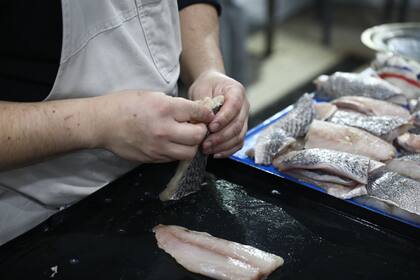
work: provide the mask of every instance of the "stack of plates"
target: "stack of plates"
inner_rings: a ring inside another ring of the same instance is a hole
[[[420,23],[416,23],[397,23],[375,26],[364,31],[361,36],[362,43],[373,50],[389,52],[411,59],[415,60],[420,62]]]

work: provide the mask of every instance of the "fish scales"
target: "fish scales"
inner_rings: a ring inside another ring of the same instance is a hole
[[[324,149],[319,149],[316,148],[291,152],[276,159],[276,166],[278,166],[280,170],[295,169],[324,169],[327,165],[340,172],[340,175],[352,179],[361,183],[366,183],[369,169],[369,164],[370,160],[366,157],[352,154]]]
[[[382,116],[365,116],[357,113],[353,113],[344,111],[337,111],[328,121],[338,124],[350,126],[362,129],[388,141],[393,141],[399,134],[407,131],[411,125],[408,120],[400,117]],[[398,130],[401,128],[401,131]]]
[[[366,187],[368,194],[381,200],[397,206],[402,209],[415,214],[420,215],[420,182],[406,177],[392,171],[390,171],[383,167],[373,172],[369,177],[368,183]]]
[[[322,75],[315,81],[317,88],[317,96],[321,98],[330,100],[344,96],[363,96],[388,101],[402,105],[406,105],[408,103],[407,98],[403,95],[402,91],[398,88],[379,78],[352,73],[337,72],[330,76]]]

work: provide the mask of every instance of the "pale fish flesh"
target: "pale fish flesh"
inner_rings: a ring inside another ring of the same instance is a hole
[[[306,134],[307,130],[315,115],[315,111],[313,105],[313,95],[306,93],[296,102],[292,110],[279,120],[265,129],[257,138],[254,147],[247,152],[247,156],[254,157],[255,163],[267,165],[272,163],[273,158],[277,155],[285,151],[296,142],[296,138],[304,136]]]
[[[407,151],[416,153],[420,153],[420,135],[412,133],[405,133],[397,138],[397,142],[399,146],[400,146]]]
[[[217,238],[207,233],[194,231],[178,226],[174,226],[158,225],[153,229],[158,243],[158,247],[162,249],[173,257],[180,264],[189,271],[203,275],[214,279],[231,280],[255,280],[264,279],[271,273],[284,263],[283,259],[277,255],[271,254],[247,245],[243,245],[238,243]]]
[[[179,162],[174,175],[169,182],[164,190],[160,193],[159,197],[161,201],[178,200],[201,189],[201,184],[204,178],[207,161],[207,156],[199,150],[192,160],[185,160]],[[215,114],[220,109],[224,102],[224,96],[220,95],[212,99],[208,97],[202,100],[197,101],[211,109]]]
[[[420,182],[403,176],[395,172],[387,170],[386,168],[380,168],[370,174],[366,188],[369,196],[373,197],[394,206],[396,206],[410,213],[420,215]]]
[[[330,149],[365,156],[378,161],[386,161],[396,157],[396,150],[394,146],[382,139],[360,129],[323,121],[314,120],[310,126],[309,130],[306,136],[305,149],[318,148]]]
[[[387,169],[398,173],[404,176],[411,178],[415,180],[420,181],[420,154],[412,154],[404,156],[394,159],[387,163]]]
[[[347,109],[371,116],[398,116],[404,118],[409,118],[409,111],[400,106],[389,102],[361,96],[343,96],[331,102],[335,105],[340,109]]]
[[[352,73],[337,72],[330,76],[322,75],[315,80],[315,83],[317,87],[317,97],[328,100],[332,100],[344,96],[363,96],[386,101],[402,105],[407,105],[407,99],[400,89],[377,77],[375,77]]]
[[[318,170],[333,175],[353,180],[361,184],[367,184],[370,162],[369,158],[344,152],[341,152],[332,150],[315,148],[313,149],[307,149],[299,151],[292,151],[286,154],[278,156],[273,163],[280,171],[294,170],[299,169]]]
[[[403,93],[409,98],[415,98],[420,96],[420,64],[414,60],[408,59],[395,54],[389,53],[378,53],[375,59],[372,64],[372,68],[377,72],[378,76],[399,88],[402,89]]]
[[[326,102],[320,102],[314,104],[315,114],[315,119],[320,120],[325,120],[331,117],[337,110],[337,106],[333,104]]]
[[[333,123],[343,125],[354,127],[364,130],[389,142],[391,142],[396,138],[402,134],[407,132],[413,125],[412,121],[406,118],[387,116],[367,116],[356,113],[342,111],[338,110],[328,121]]]

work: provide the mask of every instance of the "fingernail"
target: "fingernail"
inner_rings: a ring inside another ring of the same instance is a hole
[[[220,126],[220,124],[216,122],[217,123],[214,123],[210,124],[210,130],[214,131],[213,132],[218,130],[218,129]]]
[[[203,147],[205,150],[209,150],[210,149],[212,145],[211,141],[205,141],[203,145]]]
[[[222,154],[218,154],[220,153],[216,154],[215,153],[214,158],[216,158],[217,159],[222,157]]]

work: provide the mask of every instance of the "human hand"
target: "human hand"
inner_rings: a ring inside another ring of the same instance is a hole
[[[219,95],[223,95],[225,99],[224,104],[209,125],[210,133],[206,138],[203,144],[203,152],[207,154],[214,154],[215,158],[227,157],[242,148],[244,139],[247,129],[247,125],[249,110],[249,103],[246,97],[244,87],[238,82],[219,72],[213,71],[208,71],[200,75],[191,86],[189,90],[190,99],[195,100],[200,100],[207,96],[212,97]]]
[[[214,117],[213,113],[206,107],[190,100],[176,97],[171,97],[159,92],[125,91],[94,98],[96,113],[98,121],[96,125],[98,129],[97,138],[99,147],[105,148],[126,159],[147,163],[167,162],[175,160],[181,160],[192,159],[196,153],[199,145],[207,134],[207,128],[205,124],[209,123]]]

